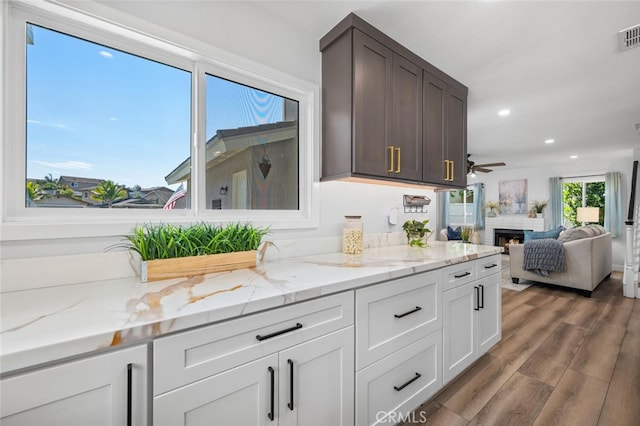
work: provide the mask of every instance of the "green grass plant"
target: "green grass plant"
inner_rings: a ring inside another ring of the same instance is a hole
[[[259,228],[248,224],[232,223],[223,226],[201,222],[188,226],[182,226],[163,223],[138,225],[133,230],[131,234],[125,236],[126,242],[122,246],[139,254],[143,261],[215,254],[257,250],[264,235],[268,234],[268,228]]]

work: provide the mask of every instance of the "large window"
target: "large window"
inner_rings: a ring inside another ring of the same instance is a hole
[[[577,209],[580,207],[595,207],[599,208],[599,217],[598,224],[604,225],[605,187],[604,177],[593,177],[591,178],[577,178],[563,181],[562,189],[563,205],[563,221],[566,226],[578,226],[582,224],[577,217]]]
[[[207,208],[236,209],[298,209],[298,102],[211,75],[206,74],[206,198]]]
[[[234,54],[211,51],[222,58],[209,57],[206,52],[195,51],[54,4],[18,2],[9,6],[8,49],[3,101],[7,112],[8,137],[3,139],[2,226],[4,239],[23,233],[42,235],[37,229],[17,226],[32,221],[47,227],[47,236],[87,236],[73,224],[83,224],[96,235],[127,232],[132,224],[151,221],[191,222],[196,220],[249,221],[275,229],[317,227],[317,188],[312,184],[318,177],[317,151],[319,87],[277,71],[246,61],[239,67],[233,65]],[[97,225],[96,218],[119,226],[117,230]]]
[[[115,208],[186,208],[189,199],[182,197],[174,203],[166,204],[182,182],[168,182],[165,178],[175,166],[177,161],[190,156],[191,114],[191,76],[190,72],[35,25],[27,23],[26,70],[26,207],[88,208],[102,207]]]

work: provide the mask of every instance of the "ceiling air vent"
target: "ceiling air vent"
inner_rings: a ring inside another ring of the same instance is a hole
[[[619,50],[622,51],[638,47],[640,46],[640,24],[632,27],[622,30],[618,32],[619,44]]]

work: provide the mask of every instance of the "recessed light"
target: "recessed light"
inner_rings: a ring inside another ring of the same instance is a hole
[[[551,144],[555,142],[555,140],[553,139],[548,139],[544,141],[546,145],[547,144]]]
[[[503,116],[508,116],[510,114],[510,110],[508,109],[503,109],[498,112],[498,115]]]
[[[571,154],[570,159],[577,159],[578,157],[578,155],[572,155]]]

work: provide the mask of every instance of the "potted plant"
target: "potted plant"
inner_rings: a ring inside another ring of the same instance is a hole
[[[542,217],[542,214],[544,209],[548,204],[548,200],[540,201],[535,200],[534,202],[533,200],[533,207],[535,211],[538,218]]]
[[[460,235],[463,242],[468,243],[470,240],[473,228],[469,226],[461,226],[461,228]]]
[[[139,254],[142,262],[140,275],[143,282],[196,275],[252,267],[256,266],[256,253],[263,236],[267,234],[268,229],[255,227],[249,224],[234,223],[223,226],[218,226],[206,223],[197,223],[186,227],[163,223],[158,224],[147,224],[135,227],[131,234],[125,236],[126,242],[122,246]]]
[[[488,201],[484,203],[483,208],[488,209],[490,210],[487,214],[488,217],[496,217],[500,207],[499,203],[496,201]]]
[[[405,221],[403,225],[403,229],[406,233],[409,245],[412,247],[426,247],[425,237],[426,234],[431,232],[431,230],[425,226],[429,223],[428,219],[422,221],[414,220],[409,220]]]

